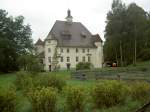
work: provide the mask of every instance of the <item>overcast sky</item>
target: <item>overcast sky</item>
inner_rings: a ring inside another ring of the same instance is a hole
[[[34,41],[35,42],[38,38],[45,39],[51,29],[53,25],[56,20],[64,20],[67,15],[67,9],[69,8],[71,9],[71,13],[73,17],[73,21],[81,22],[89,29],[92,34],[94,34],[98,33],[103,39],[104,35],[106,16],[107,12],[111,9],[111,4],[113,0],[0,0],[0,9],[4,9],[9,12],[9,15],[16,16],[23,15],[25,18],[25,24],[30,24],[33,33],[32,37]],[[124,2],[128,4],[134,2],[145,9],[146,11],[150,11],[150,0],[121,0]]]

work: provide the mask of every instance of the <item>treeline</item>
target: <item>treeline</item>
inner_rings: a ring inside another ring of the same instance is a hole
[[[120,0],[113,0],[111,11],[108,12],[107,17],[105,32],[105,38],[106,40],[104,46],[104,57],[105,61],[113,62],[117,62],[119,66],[125,66],[131,64],[136,64],[137,61],[145,61],[150,59],[150,13],[145,11],[143,8],[134,3],[129,4],[128,6]]]
[[[0,9],[0,72],[10,72],[19,70],[20,66],[20,64],[24,63],[26,62],[22,60],[22,63],[21,62],[19,58],[22,56],[27,54],[31,52],[33,47],[33,42],[32,42],[30,25],[24,25],[24,17],[22,16],[15,17],[9,16],[7,12],[4,10]]]

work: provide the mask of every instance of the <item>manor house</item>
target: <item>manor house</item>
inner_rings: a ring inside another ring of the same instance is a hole
[[[66,21],[64,21],[56,20],[56,21],[53,26],[45,40],[43,42],[40,38],[35,44],[36,50],[36,54],[38,55],[41,60],[41,64],[42,62],[44,66],[44,68],[46,71],[50,71],[54,69],[54,62],[61,69],[75,69],[77,64],[80,62],[90,62],[93,66],[95,68],[100,68],[102,67],[103,57],[103,49],[102,40],[98,34],[93,35],[82,23],[78,22],[73,22],[73,18],[71,15],[71,11],[69,10],[68,9],[67,14]]]

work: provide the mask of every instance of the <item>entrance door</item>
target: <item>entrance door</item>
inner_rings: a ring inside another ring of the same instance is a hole
[[[51,71],[51,65],[49,65],[49,71]]]
[[[67,70],[70,70],[70,63],[67,63]]]

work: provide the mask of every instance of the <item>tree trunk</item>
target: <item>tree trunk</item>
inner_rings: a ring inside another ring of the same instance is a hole
[[[136,24],[135,26],[135,30],[134,28],[135,32],[134,45],[134,62],[133,60],[134,64],[133,62],[134,66],[136,66],[136,59],[137,55],[136,57],[137,53],[137,43],[136,36],[137,36],[136,32],[137,34],[136,29]]]
[[[122,44],[120,40],[120,51],[121,63],[121,68],[123,65],[123,61],[122,48]]]
[[[116,59],[116,63],[118,67],[118,59],[117,50],[115,48]]]

